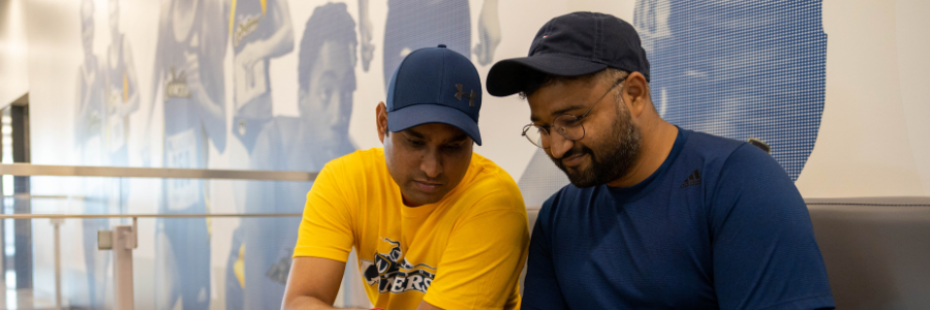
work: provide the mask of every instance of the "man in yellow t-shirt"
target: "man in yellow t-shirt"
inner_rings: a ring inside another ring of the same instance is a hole
[[[369,299],[376,307],[388,310],[417,309],[519,309],[518,279],[525,261],[529,235],[524,202],[515,182],[505,171],[489,160],[472,152],[472,143],[482,144],[477,122],[481,101],[481,85],[477,71],[467,58],[441,46],[416,50],[408,55],[395,72],[389,87],[387,101],[377,106],[377,129],[384,147],[356,152],[329,162],[320,173],[308,195],[284,300],[284,309],[330,309],[337,294],[350,250],[354,247],[359,255],[358,263]]]

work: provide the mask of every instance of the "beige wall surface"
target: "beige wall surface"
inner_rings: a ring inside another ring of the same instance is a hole
[[[26,93],[29,87],[28,76],[29,72],[28,63],[28,45],[26,31],[25,9],[26,1],[20,0],[2,0],[0,4],[0,106],[5,106]]]

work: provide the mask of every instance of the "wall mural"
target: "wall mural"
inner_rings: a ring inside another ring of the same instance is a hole
[[[402,58],[415,49],[444,44],[484,67],[493,63],[502,37],[497,0],[387,0],[385,10],[372,9],[386,4],[366,0],[314,4],[311,11],[293,12],[291,6],[307,10],[306,4],[282,0],[164,0],[159,6],[157,25],[132,25],[157,28],[153,63],[135,63],[130,41],[145,43],[120,31],[120,0],[82,0],[78,12],[84,57],[76,71],[74,146],[81,165],[126,166],[135,155],[144,167],[211,168],[211,153],[230,156],[248,170],[319,171],[326,162],[357,149],[348,130],[361,73],[382,74],[385,87]],[[817,136],[824,100],[826,36],[821,27],[820,2],[780,3],[637,0],[632,21],[640,32],[652,66],[652,95],[660,114],[675,125],[741,140],[757,138],[772,146],[772,154],[795,179],[802,170]],[[158,219],[154,229],[154,292],[155,309],[215,309],[218,296],[227,309],[279,309],[300,218],[244,218],[231,234],[215,234],[210,220],[196,219]],[[109,253],[96,250],[96,230],[108,229],[114,220],[82,220],[85,271],[69,295],[72,306],[101,309],[109,305]],[[253,182],[246,182],[238,210],[247,213],[301,213],[312,182]],[[158,213],[211,213],[211,181],[171,179],[159,182]],[[516,175],[528,206],[537,206],[569,181],[540,149],[536,152],[523,175]],[[126,180],[100,179],[82,182],[85,213],[124,213],[132,190]],[[295,58],[296,102],[275,97],[291,77],[273,74],[273,62]],[[102,56],[94,53],[96,7],[106,4],[110,43]],[[364,291],[347,292],[343,303],[364,306]],[[358,271],[348,267],[345,283],[361,283]],[[296,115],[279,115],[273,109],[283,105],[297,111]],[[211,245],[229,244],[229,253],[210,253]],[[226,262],[218,284],[215,266],[217,258]],[[138,132],[149,141],[131,142],[130,132]],[[143,122],[129,123],[142,105]],[[151,73],[140,77],[136,68],[152,68]],[[382,72],[369,70],[380,59]],[[231,155],[230,149],[242,149],[245,154]]]
[[[132,55],[131,45],[119,28],[119,0],[108,0],[108,20],[110,43],[103,58],[93,54],[92,47],[95,34],[94,17],[95,3],[90,0],[83,0],[80,5],[81,33],[84,60],[78,71],[78,81],[76,94],[75,147],[79,154],[83,165],[100,166],[128,166],[128,145],[129,115],[137,111],[141,100],[138,89],[139,84]],[[111,220],[107,219],[85,219],[83,223],[83,233],[84,257],[88,275],[86,290],[89,305],[93,308],[103,307],[109,258],[104,252],[97,251],[96,231],[108,229]],[[84,213],[91,214],[124,213],[129,193],[128,180],[122,179],[91,178],[84,183]]]
[[[223,58],[226,52],[228,36],[227,18],[228,5],[215,0],[182,1],[176,0],[162,4],[159,20],[157,42],[152,82],[152,109],[159,106],[163,109],[164,123],[162,164],[167,168],[205,169],[209,161],[208,143],[212,142],[221,153],[227,145],[227,130],[225,122],[225,90]],[[202,250],[210,248],[209,222],[201,218],[158,219],[156,226],[155,302],[158,309],[170,309],[178,302],[184,309],[207,309],[210,301],[210,251]],[[159,212],[172,214],[185,213],[210,213],[209,181],[197,179],[168,179],[163,181]],[[147,131],[151,138],[151,115],[151,110]]]
[[[682,127],[743,141],[752,138],[760,139],[770,146],[772,155],[795,181],[813,149],[820,125],[824,105],[827,37],[821,25],[821,1],[802,1],[778,3],[767,1],[739,2],[643,0],[637,2],[633,23],[640,33],[651,64],[652,76],[652,97],[663,118]]]
[[[306,23],[305,31],[299,36],[298,65],[298,117],[280,116],[271,118],[255,136],[251,149],[250,169],[263,170],[318,171],[331,160],[356,150],[348,136],[348,122],[353,106],[353,94],[356,89],[355,67],[357,44],[355,22],[349,14],[345,4],[330,3],[316,8]],[[227,266],[226,299],[227,309],[280,309],[289,270],[293,248],[296,243],[301,218],[245,218],[234,236],[230,262]],[[254,181],[247,185],[245,213],[302,213],[306,195],[311,187],[311,182],[278,182]],[[270,101],[263,101],[268,107],[260,109],[241,109],[238,113],[245,114],[259,110],[271,112]],[[291,31],[282,27],[277,31]],[[286,8],[283,2],[279,2],[281,8]]]

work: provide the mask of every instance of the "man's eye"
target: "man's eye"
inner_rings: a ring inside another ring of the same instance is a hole
[[[578,124],[578,120],[577,118],[575,119],[568,119],[562,120],[561,119],[562,127],[572,127]]]
[[[425,143],[421,141],[417,140],[415,140],[407,139],[410,145],[414,146],[415,147],[421,147],[425,145]]]
[[[444,149],[448,152],[453,152],[461,150],[464,147],[460,144],[458,145],[450,145],[444,146]]]

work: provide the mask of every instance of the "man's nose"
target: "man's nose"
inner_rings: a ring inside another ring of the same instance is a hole
[[[550,155],[554,158],[559,159],[563,157],[565,153],[573,147],[574,142],[566,138],[560,134],[553,131],[549,136],[549,143]]]
[[[436,178],[443,172],[442,165],[442,161],[438,150],[432,150],[434,151],[429,151],[423,156],[420,167],[422,171],[426,173],[427,177],[432,178],[430,179]]]

